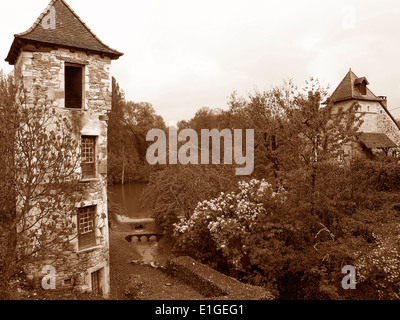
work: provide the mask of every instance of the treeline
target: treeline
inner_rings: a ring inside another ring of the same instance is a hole
[[[249,176],[243,178],[235,175],[233,165],[170,165],[161,172],[154,172],[144,196],[144,202],[153,207],[156,216],[160,224],[168,229],[182,216],[188,215],[186,210],[192,212],[197,203],[210,198],[235,187],[240,179],[267,179],[277,190],[291,181],[292,177],[299,170],[299,175],[308,177],[312,194],[318,193],[315,189],[318,179],[322,177],[319,168],[323,162],[339,158],[342,152],[342,145],[351,142],[361,122],[355,112],[357,106],[353,105],[347,110],[337,109],[335,118],[330,117],[334,106],[328,102],[328,91],[319,85],[316,79],[311,78],[303,91],[298,90],[290,80],[281,86],[262,91],[255,90],[246,97],[239,97],[235,91],[228,100],[228,110],[201,108],[191,120],[178,122],[179,131],[187,128],[194,129],[200,137],[202,129],[244,129],[253,129],[255,134],[255,147],[254,172]],[[198,192],[183,192],[192,188],[187,184],[194,183]],[[223,140],[220,147],[223,148]]]
[[[149,144],[146,140],[146,136],[148,131],[155,128],[165,130],[165,124],[163,118],[157,114],[151,104],[147,103],[135,103],[130,101],[126,101],[123,90],[118,85],[117,81],[113,77],[112,84],[112,110],[109,116],[108,131],[108,180],[109,184],[120,184],[138,182],[148,182],[150,171],[157,169],[148,164],[146,160],[146,154]]]

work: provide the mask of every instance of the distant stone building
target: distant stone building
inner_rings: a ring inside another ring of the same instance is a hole
[[[344,147],[344,157],[351,157],[363,155],[371,159],[375,153],[383,153],[387,155],[397,155],[400,144],[400,127],[388,109],[386,96],[375,96],[368,87],[369,83],[365,77],[360,78],[350,69],[344,78],[333,93],[330,98],[334,105],[345,110],[354,103],[358,103],[359,107],[356,112],[361,115],[363,122],[358,131],[356,143]]]
[[[112,85],[110,72],[112,60],[118,59],[123,54],[102,43],[68,5],[64,0],[53,0],[28,31],[16,35],[6,60],[14,67],[14,75],[18,85],[23,87],[26,94],[26,103],[31,103],[38,98],[42,103],[54,106],[59,113],[78,119],[79,132],[75,138],[80,140],[81,152],[81,183],[86,191],[84,203],[77,205],[76,220],[77,237],[72,243],[75,249],[68,258],[66,263],[54,266],[57,272],[57,288],[72,287],[107,297],[110,291],[109,262],[109,239],[107,197],[107,115],[111,110]],[[44,276],[38,268],[37,276]],[[75,273],[83,268],[84,272]]]

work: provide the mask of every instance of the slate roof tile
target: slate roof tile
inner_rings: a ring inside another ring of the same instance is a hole
[[[109,47],[100,40],[87,26],[69,6],[64,0],[52,0],[32,26],[32,27],[25,32],[16,34],[13,44],[6,60],[11,64],[15,64],[20,48],[23,43],[35,43],[52,45],[83,50],[110,56],[112,59],[116,59],[123,55],[122,53]],[[48,14],[51,7],[55,9],[56,24],[54,29],[43,27],[43,20]]]
[[[356,85],[365,81],[368,86],[369,83],[365,77],[360,78],[356,76],[354,72],[350,69],[349,71],[341,82],[331,96],[331,101],[336,102],[343,101],[353,99],[360,100],[377,101],[381,101],[382,99],[374,95],[369,88],[365,89],[367,90],[366,95],[362,95],[358,89]]]

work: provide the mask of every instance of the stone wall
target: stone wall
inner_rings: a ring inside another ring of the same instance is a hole
[[[203,295],[211,299],[226,300],[272,300],[276,298],[268,291],[263,288],[239,282],[238,280],[220,273],[206,265],[202,264],[187,256],[183,256],[173,259],[169,263],[168,270],[175,276],[179,277],[183,282],[192,286],[196,289]]]
[[[396,125],[383,107],[379,102],[375,101],[357,101],[361,108],[357,111],[362,115],[363,122],[359,129],[360,132],[366,132],[383,133],[387,135],[393,142],[400,146],[400,131]],[[353,144],[353,154],[365,153],[360,143]],[[335,104],[339,107],[341,107],[345,110],[350,107],[350,105],[354,103],[354,101],[346,101]]]
[[[41,47],[34,51],[22,51],[16,63],[14,72],[20,92],[19,96],[22,103],[32,107],[54,107],[57,113],[70,120],[76,139],[80,140],[82,136],[96,136],[96,147],[97,173],[96,178],[81,182],[85,201],[76,207],[97,205],[96,234],[97,246],[88,250],[78,252],[78,239],[71,241],[71,252],[66,252],[61,259],[50,263],[56,270],[57,288],[72,287],[79,291],[91,290],[91,282],[90,273],[101,269],[101,285],[104,296],[109,294],[109,240],[107,196],[107,113],[111,111],[112,85],[110,72],[111,66],[110,58],[78,51],[72,52],[66,49],[56,49]],[[65,64],[75,64],[83,66],[84,82],[83,109],[65,109],[64,77]],[[51,261],[41,261],[29,267],[29,272],[35,276],[35,283],[39,285],[38,279],[43,278],[42,268]],[[81,170],[77,169],[77,174],[81,174]],[[77,216],[75,222],[77,226]]]
[[[44,104],[57,106],[63,109],[65,104],[64,95],[64,68],[66,63],[78,64],[84,66],[85,82],[85,100],[84,109],[99,114],[105,114],[111,110],[111,96],[112,90],[111,73],[111,60],[107,57],[103,58],[97,55],[87,54],[83,52],[71,52],[67,49],[49,50],[43,48],[42,51],[33,52],[27,51],[23,51],[20,55],[15,66],[15,74],[17,79],[23,79],[23,86],[27,93],[28,103],[33,103],[37,98],[39,103]]]

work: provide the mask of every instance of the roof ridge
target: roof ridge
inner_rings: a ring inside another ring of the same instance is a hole
[[[359,78],[352,70],[349,71],[350,75],[350,81],[351,97],[353,98],[357,95],[357,91],[356,93],[354,83],[356,79],[360,79]],[[368,88],[367,89],[368,91]]]
[[[343,78],[340,82],[339,84],[331,95],[332,98],[336,92],[337,92],[339,88],[342,84],[346,78],[350,73],[351,72],[353,71],[350,69]]]
[[[350,77],[350,83],[351,97],[354,97],[355,95],[355,93],[353,81],[358,78],[358,76],[351,70],[349,71]],[[354,76],[354,80],[353,79]]]

